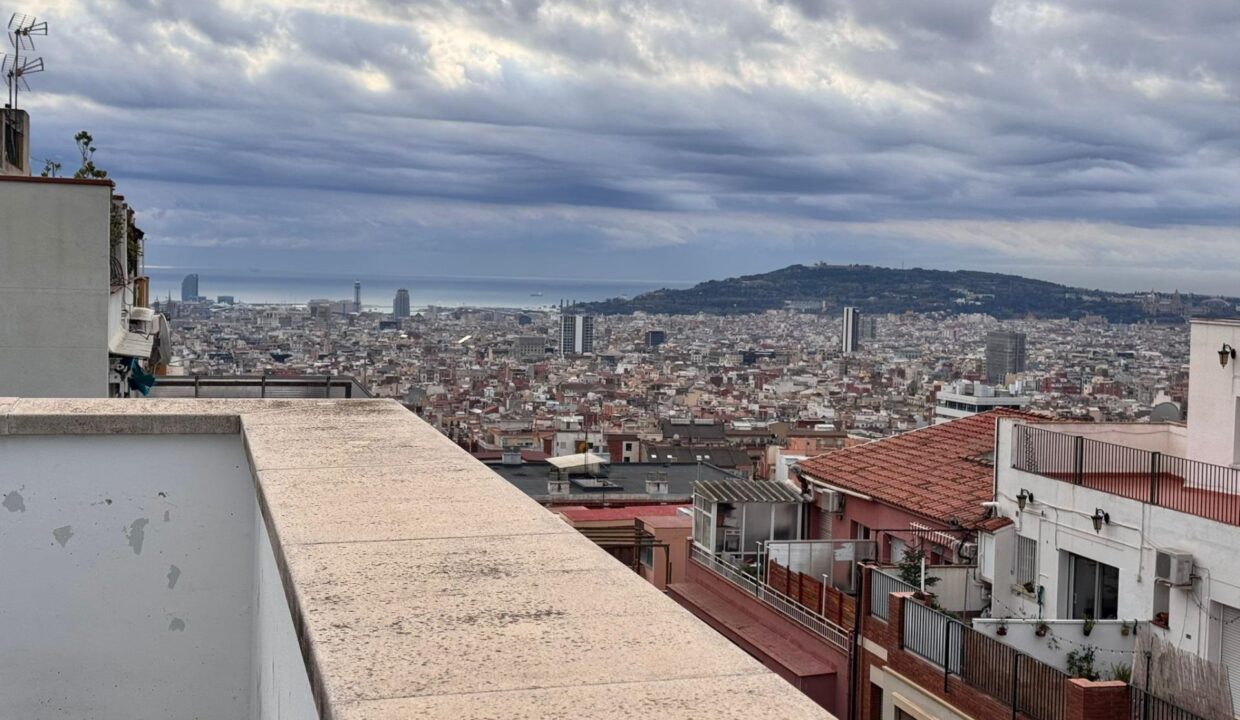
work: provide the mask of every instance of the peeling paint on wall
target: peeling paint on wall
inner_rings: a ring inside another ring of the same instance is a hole
[[[173,617],[170,623],[169,628],[170,631],[184,631],[186,627],[187,623],[183,620],[179,618]]]
[[[163,521],[165,522],[169,522],[170,520],[170,512],[169,510],[165,510],[163,516]]]
[[[0,502],[9,512],[26,512],[23,496],[17,491],[12,491],[5,496],[4,500]]]
[[[144,540],[145,527],[150,521],[146,518],[140,518],[133,521],[125,532],[125,536],[129,544],[133,549],[135,555],[140,555]]]
[[[168,589],[173,589],[175,586],[181,574],[181,571],[177,565],[172,564],[167,575],[168,583]]]
[[[66,525],[53,530],[53,536],[57,543],[63,548],[74,534],[70,525]]]

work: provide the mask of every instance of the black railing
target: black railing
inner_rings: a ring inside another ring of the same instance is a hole
[[[1065,685],[1070,676],[1056,668],[1023,654],[1011,647],[923,604],[909,600],[904,603],[903,633],[900,639],[901,646],[943,669],[944,693],[950,691],[950,677],[955,674],[961,681],[1011,708],[1014,717],[1019,713],[1032,720],[1062,720],[1065,715]]]
[[[1240,469],[1212,464],[1068,434],[1028,425],[1015,425],[1013,439],[1012,466],[1017,469],[1134,500],[1233,525],[1240,525]]]
[[[351,376],[327,376],[319,375],[297,376],[259,376],[192,375],[188,376],[160,376],[152,390],[150,397],[239,398],[323,398],[338,399],[371,398],[370,394]]]
[[[888,620],[889,610],[889,595],[894,592],[915,592],[917,588],[897,577],[874,569],[870,576],[870,614],[884,620]]]
[[[1130,686],[1131,706],[1131,720],[1207,720],[1200,716],[1157,697],[1135,686]]]

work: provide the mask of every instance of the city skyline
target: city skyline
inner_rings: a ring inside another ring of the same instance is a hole
[[[1235,50],[1228,29],[1238,13],[1226,3],[1098,5],[973,2],[944,9],[889,13],[851,2],[698,3],[687,0],[670,9],[616,4],[588,10],[574,3],[363,5],[337,15],[306,3],[254,3],[235,7],[64,2],[45,10],[55,32],[39,46],[50,67],[22,102],[35,119],[34,156],[74,166],[73,132],[87,127],[96,137],[96,162],[123,184],[149,234],[153,264],[368,273],[407,265],[421,272],[551,274],[586,270],[589,277],[631,277],[654,272],[693,282],[816,260],[1002,271],[1100,289],[1225,293],[1237,266],[1232,254],[1240,219],[1225,189],[1236,186]]]

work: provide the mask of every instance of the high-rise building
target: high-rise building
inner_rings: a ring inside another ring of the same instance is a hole
[[[410,300],[409,293],[407,289],[402,288],[397,290],[394,300],[393,311],[393,316],[398,319],[406,318],[410,318]]]
[[[646,345],[650,348],[654,348],[665,343],[666,341],[666,332],[663,330],[656,329],[647,331],[646,336]]]
[[[986,372],[987,382],[991,384],[1004,384],[1008,374],[1024,372],[1026,362],[1026,337],[1024,333],[1012,331],[991,331],[986,337]]]
[[[860,314],[855,307],[846,307],[844,310],[843,321],[843,332],[842,351],[846,354],[855,353],[859,347],[860,331]]]
[[[184,302],[193,302],[197,300],[199,296],[199,276],[196,274],[189,274],[183,279],[181,287],[181,300]]]
[[[589,315],[580,315],[564,313],[561,317],[560,355],[585,354],[594,352],[594,317]]]
[[[860,322],[860,331],[859,338],[862,343],[868,340],[874,340],[877,336],[877,317],[862,315]]]
[[[353,312],[360,313],[362,308],[361,299],[361,285],[360,281],[354,281],[354,293]]]

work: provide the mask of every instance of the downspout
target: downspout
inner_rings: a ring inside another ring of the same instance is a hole
[[[849,695],[848,720],[858,720],[858,694],[863,690],[859,670],[860,653],[858,651],[858,644],[860,640],[860,625],[862,613],[862,602],[866,573],[859,573],[858,591],[854,598],[855,607],[854,616],[854,622],[852,628],[852,641],[849,648],[849,658],[850,676],[853,681],[853,688]]]

